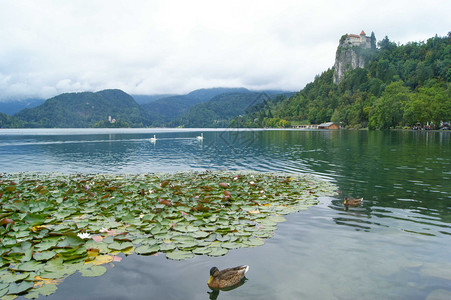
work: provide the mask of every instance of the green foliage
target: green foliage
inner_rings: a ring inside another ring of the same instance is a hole
[[[438,125],[442,121],[451,121],[451,115],[450,109],[451,103],[451,35],[444,37],[433,37],[424,42],[401,45],[392,42],[386,37],[378,43],[380,48],[375,51],[371,49],[359,49],[361,55],[367,55],[369,62],[365,68],[357,68],[346,73],[344,79],[337,85],[333,83],[333,69],[330,69],[318,76],[301,91],[292,97],[278,101],[272,101],[266,102],[256,110],[248,111],[245,115],[233,120],[232,124],[242,127],[264,127],[275,122],[271,119],[285,120],[292,123],[298,123],[306,120],[312,124],[332,121],[345,127],[392,128],[433,122],[433,127]]]
[[[174,126],[181,126],[194,128],[201,127],[228,127],[231,119],[237,116],[245,113],[246,109],[250,106],[260,103],[264,100],[270,98],[270,96],[264,93],[250,92],[244,93],[230,93],[218,95],[209,101],[196,105],[192,107],[176,121],[171,124]]]
[[[0,128],[23,128],[24,126],[23,122],[15,117],[9,116],[3,113],[0,113]]]
[[[410,101],[410,89],[404,86],[402,81],[397,81],[388,85],[380,98],[378,98],[373,106],[373,110],[370,115],[369,129],[379,128],[384,129],[392,128],[400,124],[401,124],[403,116],[403,109]]]
[[[117,125],[125,125],[127,122],[131,127],[145,126],[147,123],[147,118],[145,113],[132,97],[120,90],[105,90],[95,93],[90,92],[76,93],[68,93],[57,96],[48,100],[41,105],[37,107],[29,109],[25,109],[14,115],[15,117],[23,122],[25,127],[64,128],[72,128],[93,127],[97,122],[106,121],[109,116],[122,121]]]
[[[185,95],[178,95],[162,98],[147,104],[141,105],[148,115],[150,124],[157,127],[162,126],[173,126],[178,123],[181,126],[180,122],[176,122],[183,114],[187,113],[190,108],[198,104],[209,101],[213,98],[221,94],[238,93],[245,93],[250,91],[244,88],[212,88],[208,89],[201,89],[193,91]]]

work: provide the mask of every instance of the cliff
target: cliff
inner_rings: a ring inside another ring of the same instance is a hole
[[[340,40],[339,45],[337,49],[334,67],[334,73],[333,80],[335,84],[339,84],[342,79],[343,79],[346,72],[358,68],[364,68],[368,62],[372,52],[375,48],[375,37],[373,32],[369,38],[362,29],[361,35],[349,34],[343,35]]]

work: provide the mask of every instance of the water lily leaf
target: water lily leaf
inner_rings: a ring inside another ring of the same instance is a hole
[[[166,257],[173,260],[183,260],[188,259],[194,257],[194,255],[192,252],[186,251],[175,251],[167,253],[166,252]]]
[[[212,248],[206,247],[198,247],[196,248],[191,251],[195,254],[202,255],[210,253],[212,250]]]
[[[38,261],[45,261],[49,260],[55,256],[56,254],[55,252],[51,251],[47,251],[45,252],[36,252],[33,254],[33,258]]]
[[[178,248],[183,249],[193,248],[197,246],[198,244],[197,242],[193,241],[185,241],[177,244]]]
[[[45,218],[43,215],[32,213],[28,214],[27,214],[23,220],[32,226],[35,226],[43,224],[45,222]]]
[[[90,262],[94,265],[97,266],[97,265],[101,265],[109,263],[113,261],[113,256],[109,255],[98,255],[100,256],[96,256],[94,260]]]
[[[114,242],[114,236],[108,236],[104,238],[103,238],[102,242],[108,244],[110,244]]]
[[[42,265],[41,263],[32,260],[18,265],[15,267],[13,267],[11,268],[17,271],[33,271],[39,269]]]
[[[39,295],[48,296],[56,292],[57,290],[57,286],[54,284],[46,284],[33,290],[33,292],[26,295],[25,298],[30,299],[37,298]]]
[[[62,248],[70,248],[84,244],[84,240],[74,234],[72,234],[65,236],[57,245],[57,247]]]
[[[228,250],[223,248],[219,248],[219,247],[217,248],[212,248],[212,250],[207,254],[210,256],[222,256],[227,254],[228,252]]]
[[[160,250],[163,251],[170,251],[175,249],[176,247],[177,246],[173,243],[167,243],[169,244],[164,243],[160,245]]]
[[[7,294],[9,289],[9,284],[7,285],[8,284],[5,284],[1,286],[5,286],[3,287],[4,288],[0,287],[0,297],[1,297]]]
[[[226,242],[221,244],[221,247],[228,249],[237,249],[241,247],[242,246],[238,243],[230,242]]]
[[[8,272],[6,272],[1,274],[1,279],[3,283],[12,283],[17,281],[21,281],[29,276],[29,274],[27,273],[15,273],[15,274]]]
[[[81,269],[80,272],[83,277],[94,277],[103,275],[107,270],[104,266],[92,266],[92,267],[84,269]]]
[[[58,279],[55,279],[43,278],[40,276],[35,276],[34,279],[35,284],[34,285],[35,288],[41,287],[45,285],[55,285],[60,284],[63,280],[62,278]]]
[[[11,237],[7,236],[3,236],[5,237],[2,237],[1,242],[5,247],[11,247],[18,244],[18,240],[17,242],[16,238]]]
[[[209,233],[202,231],[196,231],[189,234],[191,235],[191,236],[195,238],[204,238],[208,236],[209,234]]]
[[[159,251],[160,250],[160,246],[156,244],[151,246],[147,245],[143,245],[136,248],[135,249],[135,253],[139,254],[146,255],[152,254]]]
[[[35,283],[27,281],[23,281],[19,283],[11,283],[9,286],[8,294],[19,294],[24,292],[32,288],[34,284]]]
[[[261,239],[257,238],[253,238],[248,240],[243,241],[244,244],[251,246],[260,246],[264,244],[264,241]]]
[[[108,245],[108,248],[114,250],[122,251],[129,248],[133,247],[133,244],[130,242],[116,242],[116,241]]]

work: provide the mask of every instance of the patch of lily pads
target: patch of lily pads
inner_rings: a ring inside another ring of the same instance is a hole
[[[312,176],[249,172],[211,172],[205,171],[164,174],[121,175],[58,174],[43,174],[25,173],[0,175],[0,295],[1,299],[13,299],[19,295],[31,299],[54,293],[63,279],[77,272],[84,276],[99,276],[105,273],[108,265],[121,260],[123,256],[131,254],[148,255],[164,253],[168,259],[179,260],[189,259],[197,255],[222,256],[235,249],[263,245],[265,239],[271,238],[279,222],[285,221],[284,215],[306,209],[317,202],[320,196],[334,194],[335,186]]]

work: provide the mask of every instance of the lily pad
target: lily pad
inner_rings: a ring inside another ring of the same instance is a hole
[[[260,246],[264,244],[264,241],[262,239],[256,238],[251,238],[253,239],[245,240],[243,243],[250,246]]]
[[[135,253],[145,255],[152,254],[157,252],[160,250],[160,246],[158,245],[153,245],[151,246],[147,245],[143,245],[136,248],[134,249]]]
[[[109,243],[108,248],[114,250],[122,251],[126,249],[134,247],[132,246],[134,245],[130,242],[114,242],[110,244]]]
[[[228,252],[228,250],[224,248],[221,248],[217,247],[219,248],[214,248],[207,254],[210,256],[222,256],[227,254]]]
[[[54,284],[46,284],[42,286],[34,289],[33,291],[25,296],[25,298],[29,299],[33,299],[37,298],[41,295],[44,296],[48,296],[56,292],[57,290],[57,286]]]
[[[30,213],[32,214],[27,214],[23,220],[32,226],[35,226],[43,224],[45,221],[45,216],[38,214],[34,213]]]
[[[46,261],[52,258],[56,255],[56,253],[52,251],[49,251],[45,252],[36,252],[33,254],[33,258],[38,261]]]
[[[188,259],[194,257],[194,255],[192,252],[188,251],[175,251],[167,253],[166,252],[166,257],[173,260],[183,260]]]
[[[24,292],[30,289],[34,286],[34,283],[32,282],[27,281],[23,281],[19,283],[11,283],[9,286],[8,294],[19,294]]]
[[[95,277],[103,275],[107,270],[104,266],[92,266],[92,267],[81,269],[80,272],[83,277]]]

